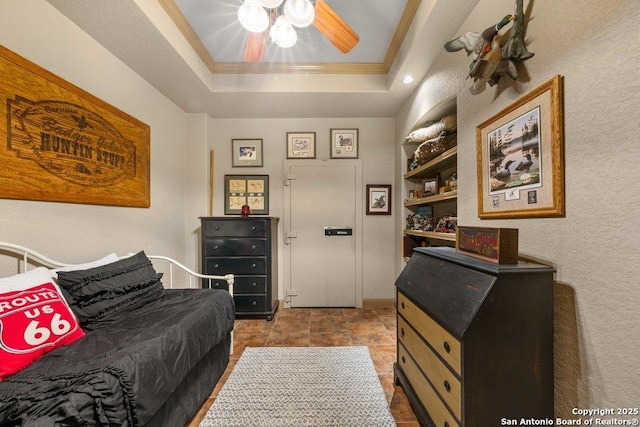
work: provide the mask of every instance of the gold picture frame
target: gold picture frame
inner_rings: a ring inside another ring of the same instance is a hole
[[[225,189],[225,215],[242,215],[242,205],[249,205],[251,215],[267,215],[269,212],[269,175],[225,175],[224,187]]]
[[[565,216],[564,179],[563,102],[562,77],[557,75],[494,116],[477,126],[476,131],[478,198],[478,216],[482,219],[509,218],[558,217]]]

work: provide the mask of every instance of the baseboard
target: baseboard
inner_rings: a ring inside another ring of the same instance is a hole
[[[389,307],[393,308],[396,304],[395,299],[363,299],[362,304],[363,308],[384,308]]]

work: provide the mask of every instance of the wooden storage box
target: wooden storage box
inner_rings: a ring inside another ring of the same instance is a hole
[[[518,229],[512,228],[496,228],[482,227],[458,226],[456,233],[456,251],[477,258],[498,264],[518,264]]]

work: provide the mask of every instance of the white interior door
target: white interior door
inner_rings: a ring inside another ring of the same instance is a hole
[[[291,160],[285,162],[285,205],[284,214],[285,254],[285,300],[291,308],[302,307],[362,307],[362,279],[361,220],[362,197],[360,160]]]

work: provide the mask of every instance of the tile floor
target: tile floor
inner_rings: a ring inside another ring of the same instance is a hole
[[[234,334],[234,353],[221,380],[200,410],[186,426],[193,427],[198,425],[215,399],[221,387],[246,347],[281,346],[337,346],[366,345],[369,349],[396,423],[402,427],[419,427],[418,422],[402,388],[394,385],[393,366],[396,356],[396,316],[394,307],[346,309],[279,309],[272,321],[261,319],[236,319]]]

